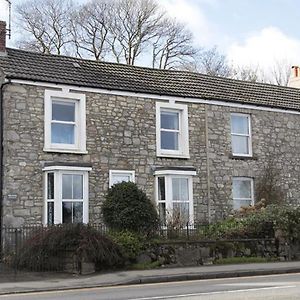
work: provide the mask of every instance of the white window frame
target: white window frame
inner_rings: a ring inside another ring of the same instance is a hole
[[[254,204],[254,182],[253,178],[249,177],[241,177],[235,176],[234,178],[233,176],[232,188],[233,206],[234,208],[234,204],[235,200],[243,200],[248,201],[250,200],[251,202],[249,206],[253,206]],[[249,198],[234,198],[233,189],[233,182],[235,181],[250,181],[251,195],[251,197]]]
[[[62,202],[83,202],[83,223],[87,224],[89,221],[89,171],[91,171],[91,168],[85,167],[65,167],[61,166],[53,167],[47,167],[43,169],[44,173],[44,211],[43,222],[46,226],[48,223],[48,214],[47,207],[48,202],[54,202],[54,224],[61,224],[63,220]],[[76,199],[68,200],[62,199],[62,174],[79,175],[83,175],[83,199],[74,200]],[[47,194],[48,186],[47,177],[48,173],[54,173],[54,200],[47,200]]]
[[[232,147],[232,155],[234,156],[251,157],[253,156],[252,149],[252,137],[251,120],[251,116],[250,114],[238,113],[231,113],[230,117],[231,127],[231,145],[232,143],[232,137],[235,136],[247,137],[248,139],[248,154],[240,153],[234,153]],[[248,122],[248,124],[249,134],[245,134],[235,133],[233,131],[232,120],[232,116],[236,116],[243,117],[247,118]]]
[[[113,180],[112,180],[114,175],[118,174],[129,175],[130,179],[129,182],[131,182],[135,183],[135,171],[131,170],[109,170],[109,189],[113,184]]]
[[[156,148],[158,157],[170,157],[189,158],[189,138],[188,115],[188,106],[183,104],[167,103],[157,102],[156,105]],[[161,149],[161,111],[179,112],[179,131],[178,146],[178,150]]]
[[[87,154],[86,147],[86,98],[84,94],[71,93],[66,91],[45,90],[44,109],[44,151],[49,152],[74,153]],[[69,144],[51,143],[51,134],[52,112],[52,105],[53,101],[58,102],[62,102],[75,103],[75,129],[74,144]]]
[[[192,224],[194,223],[194,210],[193,187],[193,177],[197,173],[194,171],[186,171],[163,170],[154,172],[155,178],[155,198],[157,206],[157,209],[159,209],[159,203],[166,203],[166,212],[172,220],[173,203],[179,203],[184,201],[173,201],[172,178],[181,178],[188,179],[188,186],[189,200],[184,202],[189,202],[189,223]],[[158,193],[159,193],[158,180],[159,177],[165,177],[165,200],[159,200]]]

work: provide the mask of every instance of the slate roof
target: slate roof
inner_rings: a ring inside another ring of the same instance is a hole
[[[86,60],[62,56],[42,54],[13,49],[7,49],[7,56],[0,56],[0,66],[8,79],[19,79],[72,85],[96,88],[155,94],[161,95],[186,97],[225,101],[263,106],[297,110],[300,111],[300,89],[284,87],[268,84],[255,83],[205,75],[197,73],[178,71],[163,70],[125,65],[121,64],[102,62],[98,62],[91,60]]]

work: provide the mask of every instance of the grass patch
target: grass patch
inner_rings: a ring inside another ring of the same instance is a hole
[[[154,269],[160,267],[160,262],[158,261],[153,261],[155,262],[145,263],[137,263],[130,266],[130,269],[133,270],[145,270]]]
[[[224,258],[216,260],[214,263],[215,264],[221,265],[226,264],[235,264],[254,263],[262,263],[278,261],[278,258],[274,258],[256,257],[233,257],[229,258]]]

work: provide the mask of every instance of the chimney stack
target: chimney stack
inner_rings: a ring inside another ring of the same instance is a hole
[[[0,55],[2,55],[6,53],[6,22],[2,21],[0,21]]]
[[[288,85],[289,87],[300,88],[300,67],[298,66],[292,66],[291,73],[291,75],[289,79]]]

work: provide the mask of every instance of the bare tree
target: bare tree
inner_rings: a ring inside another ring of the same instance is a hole
[[[82,6],[73,14],[72,23],[72,29],[71,33],[73,38],[72,41],[75,47],[76,55],[80,57],[87,55],[92,55],[97,60],[103,60],[108,54],[110,50],[110,43],[109,39],[111,38],[110,27],[110,22],[111,18],[110,13],[113,6],[111,1],[104,0],[100,1],[94,0]]]
[[[44,53],[50,53],[61,54],[67,52],[67,47],[71,40],[70,37],[70,19],[69,17],[74,6],[71,0],[62,1],[60,0],[44,0],[42,3],[38,0],[31,0],[22,4],[17,7],[17,11],[20,17],[21,26],[27,35],[25,34],[19,42],[20,47],[22,48]]]
[[[291,64],[286,60],[275,60],[273,67],[268,69],[264,69],[258,66],[237,66],[239,67],[233,66],[231,68],[232,72],[230,77],[236,79],[247,81],[265,83],[275,84],[276,85],[287,86],[288,84],[291,72],[290,69]]]
[[[161,24],[161,30],[157,34],[156,39],[152,45],[152,67],[162,69],[169,69],[181,67],[191,62],[196,54],[197,50],[193,45],[193,36],[191,32],[185,28],[183,24],[176,22],[176,20],[169,19],[165,19]]]
[[[44,0],[42,6],[40,0],[28,0],[18,7],[18,9],[24,34],[19,43],[19,47],[45,53],[64,54],[72,54],[79,57],[92,57],[98,60],[110,60],[135,66],[138,58],[151,55],[153,67],[165,69],[179,68],[184,64],[192,62],[197,51],[193,45],[193,37],[191,32],[182,24],[173,19],[166,17],[166,12],[161,9],[155,0],[91,0],[83,5],[73,7],[72,0]]]
[[[130,65],[134,65],[136,63],[136,59],[140,56],[141,52],[146,48],[151,40],[157,35],[157,31],[164,16],[164,12],[160,11],[158,4],[153,0],[120,0],[115,2],[114,8],[112,13],[113,19],[111,23],[111,31],[113,35],[113,39],[111,41],[112,52],[118,62],[123,61]]]
[[[231,73],[231,69],[229,65],[228,64],[226,56],[220,53],[215,45],[213,48],[209,49],[204,49],[200,51],[196,61],[198,70],[199,72],[214,76],[230,77]]]
[[[292,64],[287,60],[283,59],[281,60],[276,60],[273,66],[270,71],[271,75],[270,76],[269,82],[275,84],[282,86],[287,86],[290,78],[291,72],[291,68]]]
[[[237,66],[232,66],[231,69],[231,73],[230,77],[234,79],[239,79],[237,80],[256,82],[262,82],[260,83],[266,82],[265,75],[262,69],[257,66],[256,67],[250,66],[241,66],[235,67]]]
[[[282,181],[281,171],[276,165],[276,160],[279,157],[268,157],[265,163],[262,167],[261,173],[259,177],[257,178],[255,186],[256,199],[259,201],[264,200],[265,205],[275,204],[280,206],[285,201],[285,195],[281,185]]]

